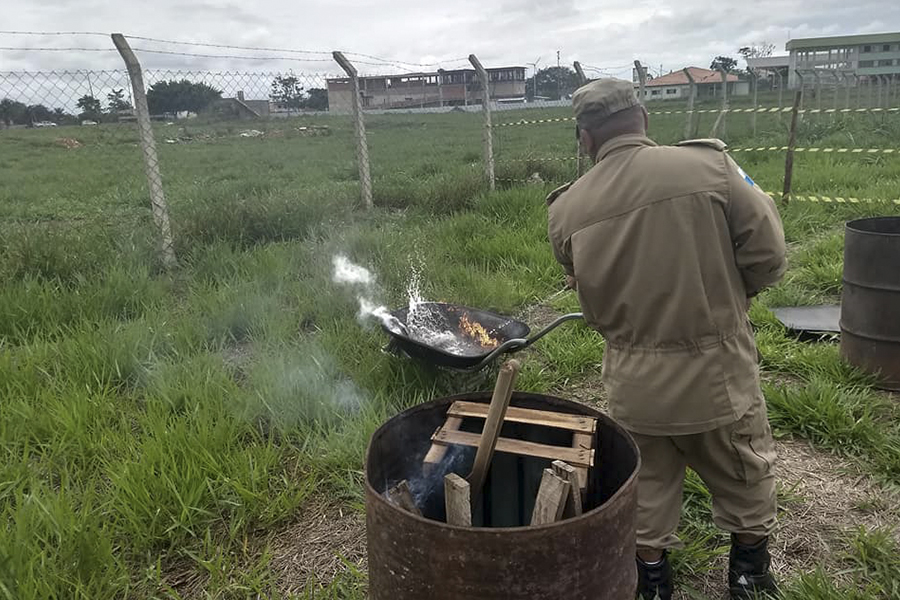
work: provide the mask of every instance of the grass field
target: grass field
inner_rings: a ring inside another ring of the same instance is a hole
[[[547,185],[505,185],[490,194],[482,182],[479,114],[370,116],[368,124],[376,209],[360,209],[351,122],[341,118],[247,124],[265,136],[240,138],[245,124],[160,125],[157,133],[180,266],[171,276],[160,272],[134,131],[105,127],[0,131],[0,512],[0,598],[364,598],[366,578],[358,556],[304,560],[337,564],[329,573],[282,564],[279,532],[303,533],[298,524],[335,521],[335,531],[362,511],[361,460],[369,433],[391,415],[426,398],[488,386],[473,378],[460,378],[382,353],[383,335],[356,320],[356,299],[330,281],[331,259],[339,251],[378,274],[381,302],[401,304],[411,264],[423,263],[425,296],[518,315],[559,292],[563,279],[546,244],[544,194],[575,171],[572,162],[540,160],[574,154],[570,123],[497,128],[498,178],[525,179],[537,171]],[[792,257],[785,282],[762,295],[753,305],[772,424],[780,438],[796,437],[873,482],[880,506],[892,506],[900,485],[900,404],[872,388],[869,378],[840,362],[836,343],[804,344],[787,336],[766,307],[838,300],[841,284],[842,224],[851,217],[900,213],[898,205],[792,203],[781,208]],[[874,600],[900,597],[900,547],[896,528],[857,526],[855,512],[828,546],[827,557],[786,572],[785,598]],[[796,193],[886,199],[900,198],[900,160],[895,156],[797,155]],[[562,394],[596,380],[604,345],[600,337],[580,326],[562,329],[526,355],[519,388]],[[892,147],[900,137],[897,114],[804,117],[798,144],[840,147]],[[711,525],[708,493],[691,478],[682,529],[688,547],[675,556],[682,581],[693,581],[728,544]],[[734,156],[765,190],[780,190],[784,155],[762,152]],[[759,119],[752,145],[783,145],[786,121],[768,115]],[[684,124],[680,115],[653,117],[650,134],[665,143],[678,140]],[[750,145],[749,115],[730,116],[727,139],[734,146]],[[494,121],[567,115],[563,110],[501,112]],[[306,137],[294,128],[309,124],[329,125],[330,135]],[[794,489],[782,487],[785,520],[797,506]],[[576,306],[574,296],[563,293],[552,302],[558,311]],[[70,150],[56,140],[74,137],[82,146]]]

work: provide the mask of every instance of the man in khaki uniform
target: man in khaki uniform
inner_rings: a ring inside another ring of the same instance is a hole
[[[549,195],[549,237],[555,255],[578,294],[587,322],[606,338],[602,373],[612,416],[631,432],[641,451],[637,524],[639,595],[643,598],[671,598],[673,585],[666,551],[681,544],[675,534],[680,515],[685,468],[690,465],[712,492],[714,523],[733,534],[728,583],[732,598],[750,598],[761,592],[775,592],[766,543],[776,521],[774,446],[759,381],[757,350],[747,311],[752,297],[781,278],[785,269],[785,241],[776,206],[730,158],[720,140],[692,140],[673,146],[658,146],[646,136],[647,112],[636,99],[631,82],[603,78],[577,90],[572,100],[581,147],[597,163],[586,175]]]

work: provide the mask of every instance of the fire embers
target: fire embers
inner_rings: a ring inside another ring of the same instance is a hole
[[[479,323],[470,320],[468,313],[464,313],[460,319],[459,323],[461,332],[465,335],[478,343],[483,349],[491,349],[495,348],[499,345],[499,341],[490,335],[484,326]]]

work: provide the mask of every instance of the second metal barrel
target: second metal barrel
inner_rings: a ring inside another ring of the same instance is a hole
[[[846,224],[844,255],[842,305],[841,310],[841,354],[848,362],[878,376],[878,385],[885,389],[900,390],[900,217],[876,217],[851,221]]]

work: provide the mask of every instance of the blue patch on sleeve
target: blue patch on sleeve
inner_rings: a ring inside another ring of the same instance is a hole
[[[752,179],[739,165],[738,167],[738,171],[739,173],[748,184],[755,187],[755,183]]]

